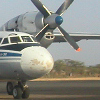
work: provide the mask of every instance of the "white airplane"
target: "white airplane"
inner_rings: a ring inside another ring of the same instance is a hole
[[[31,0],[36,7],[37,7],[40,12],[39,13],[35,12],[28,12],[20,15],[10,20],[6,23],[0,28],[0,54],[0,79],[3,80],[7,81],[7,91],[9,95],[13,95],[15,99],[26,98],[30,97],[29,96],[29,89],[27,85],[26,86],[26,81],[33,79],[39,78],[52,70],[54,63],[53,59],[49,52],[44,48],[46,48],[52,44],[54,42],[69,42],[69,43],[76,51],[80,51],[80,49],[76,42],[81,40],[82,39],[100,39],[100,35],[79,33],[70,33],[68,34],[60,25],[62,24],[63,20],[63,18],[61,16],[64,12],[71,4],[74,0],[65,0],[65,1],[56,12],[57,13],[54,13],[50,11],[38,0]],[[61,34],[54,32],[54,31],[57,27]],[[27,33],[22,33],[22,32],[26,32]],[[18,32],[14,32],[14,30],[16,31]],[[25,34],[28,33],[30,34]],[[33,36],[34,34],[34,38]]]
[[[53,59],[50,53],[43,47],[37,42],[35,40],[33,36],[26,33],[18,32],[7,32],[1,31],[0,34],[0,80],[3,81],[8,81],[7,84],[7,93],[10,95],[14,95],[12,96],[16,99],[24,98],[25,99],[29,97],[29,88],[26,84],[26,81],[34,79],[41,77],[46,74],[50,72],[52,70],[54,63]]]

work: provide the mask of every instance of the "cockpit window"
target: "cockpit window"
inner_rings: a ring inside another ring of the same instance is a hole
[[[16,37],[10,37],[11,44],[12,43],[16,43],[21,42],[20,38],[18,36]]]
[[[3,42],[1,43],[4,44],[8,44],[9,42],[8,43],[8,38],[4,38]]]
[[[0,38],[0,43],[2,39],[3,38]]]
[[[21,36],[24,43],[25,42],[33,42],[29,36]]]
[[[34,38],[36,37],[31,36],[32,39],[36,42],[38,41]]]

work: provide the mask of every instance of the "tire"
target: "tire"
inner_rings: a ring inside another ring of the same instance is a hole
[[[15,86],[13,90],[13,95],[14,99],[21,99],[22,97],[22,90],[19,86]]]
[[[29,88],[28,87],[23,91],[22,98],[25,99],[29,98],[30,92]]]
[[[13,95],[13,84],[10,82],[8,82],[7,85],[6,90],[7,88],[7,92],[9,95]]]

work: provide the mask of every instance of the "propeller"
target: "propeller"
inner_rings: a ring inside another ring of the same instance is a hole
[[[58,29],[62,35],[63,35],[65,40],[77,51],[80,51],[81,50],[72,37],[60,26],[62,24],[63,20],[64,19],[60,16],[64,13],[64,11],[68,9],[68,8],[72,3],[74,0],[65,0],[65,1],[59,8],[56,12],[57,13],[52,13],[39,1],[41,0],[31,0],[32,2],[43,15],[44,17],[44,25],[45,25],[43,29],[36,35],[36,38],[39,42],[41,40],[44,35],[48,30],[53,29],[53,30],[58,27]]]
[[[50,12],[39,0],[31,0],[32,2],[37,8],[44,16],[45,19],[47,17],[52,14]]]
[[[37,41],[40,41],[44,35],[47,31],[49,27],[48,23],[35,37],[36,37]]]
[[[72,37],[60,26],[58,26],[58,28],[60,32],[64,37],[67,42],[75,49],[77,50],[75,51],[80,51],[81,50]]]
[[[63,14],[66,9],[67,11],[67,9],[71,4],[74,0],[65,0],[65,1],[59,8],[56,12],[56,14],[61,15]]]

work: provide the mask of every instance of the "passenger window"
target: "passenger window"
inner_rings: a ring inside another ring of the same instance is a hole
[[[22,36],[23,43],[24,42],[33,42],[29,36]]]
[[[8,38],[4,38],[3,42],[1,43],[4,44],[8,44],[9,42],[8,43]]]
[[[11,44],[12,43],[16,43],[21,42],[20,38],[18,37],[10,37]]]

